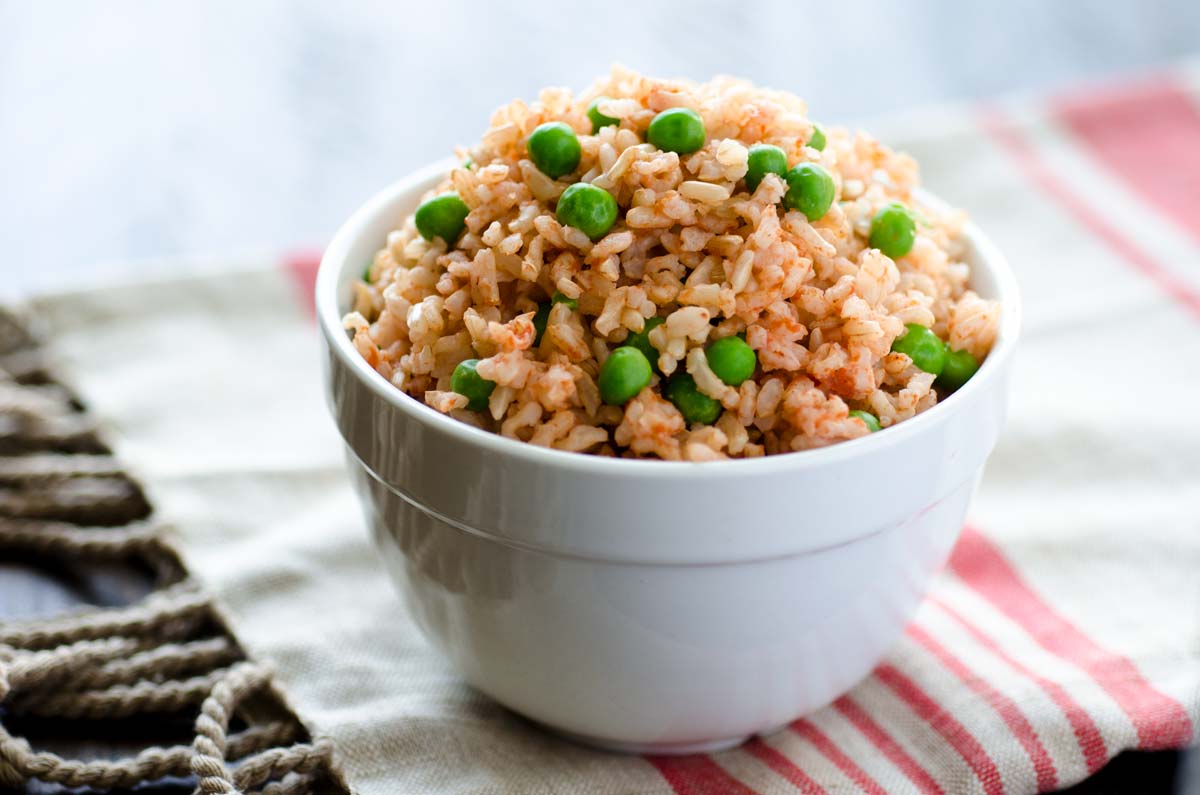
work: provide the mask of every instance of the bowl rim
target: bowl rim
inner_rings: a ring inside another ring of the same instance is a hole
[[[521,459],[524,463],[611,476],[635,475],[648,478],[725,478],[735,475],[763,475],[788,470],[801,470],[870,454],[932,429],[972,395],[988,388],[999,378],[1015,348],[1021,326],[1021,308],[1017,280],[1006,258],[992,240],[971,220],[964,225],[963,234],[977,251],[972,270],[981,266],[992,276],[1001,306],[1001,320],[996,342],[976,374],[961,388],[926,411],[879,432],[820,448],[745,459],[697,462],[615,458],[547,448],[512,439],[455,420],[396,388],[358,354],[341,322],[346,310],[340,307],[338,292],[344,270],[352,267],[357,271],[362,264],[348,262],[348,253],[367,228],[404,201],[414,201],[457,163],[452,157],[431,163],[388,185],[365,202],[338,229],[321,258],[315,285],[315,305],[318,324],[332,354],[371,392],[409,418],[469,445],[479,445],[497,456]],[[917,191],[924,203],[945,206],[945,202],[926,190]]]

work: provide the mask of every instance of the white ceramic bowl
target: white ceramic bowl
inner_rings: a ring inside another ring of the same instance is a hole
[[[746,460],[705,463],[618,460],[546,449],[509,440],[456,422],[395,389],[357,355],[341,325],[353,282],[393,229],[451,166],[442,162],[402,180],[367,202],[335,235],[321,264],[315,292],[330,406],[347,446],[350,469],[379,548],[418,625],[471,684],[519,713],[589,743],[617,749],[667,753],[717,749],[784,724],[836,698],[871,670],[896,640],[952,546],[1003,420],[1010,364],[1019,324],[1018,291],[1007,263],[978,229],[967,227],[974,289],[1003,303],[1003,323],[996,346],[972,380],[938,406],[891,429],[824,449]]]

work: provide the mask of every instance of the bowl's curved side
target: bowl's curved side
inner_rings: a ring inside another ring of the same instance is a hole
[[[956,537],[974,482],[966,482],[935,508],[877,534],[824,550],[768,560],[701,566],[623,564],[552,555],[465,533],[410,506],[360,468],[354,468],[380,552],[421,629],[471,684],[512,709],[554,728],[597,745],[640,752],[671,753],[736,744],[751,734],[776,728],[831,701],[868,673],[898,638]]]
[[[937,505],[978,473],[998,436],[1005,411],[1008,369],[1020,319],[1014,281],[1005,261],[978,229],[968,229],[970,255],[979,292],[1004,302],[1002,329],[996,346],[974,378],[941,404],[884,432],[818,450],[751,460],[699,464],[608,459],[539,448],[476,429],[444,416],[394,388],[358,356],[341,325],[352,282],[398,222],[443,175],[447,164],[436,164],[400,182],[369,201],[340,230],[326,252],[318,277],[316,301],[325,350],[329,401],[343,436],[356,457],[398,498],[439,521],[519,547],[608,560],[695,564],[761,559],[836,546],[893,527]]]

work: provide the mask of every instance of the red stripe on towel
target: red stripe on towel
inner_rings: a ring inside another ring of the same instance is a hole
[[[1185,88],[1163,76],[1149,82],[1122,85],[1065,97],[1054,103],[1053,112],[1104,168],[1114,174],[1163,214],[1200,240],[1200,112]]]
[[[1082,224],[1119,254],[1125,261],[1152,281],[1161,289],[1181,303],[1195,318],[1200,319],[1200,293],[1166,269],[1124,235],[1109,224],[1043,162],[1027,139],[1003,114],[997,107],[983,109],[980,113],[981,126],[999,145],[1003,147],[1034,183],[1059,202]]]
[[[1155,689],[1129,659],[1100,647],[1070,622],[1056,612],[1028,586],[998,548],[979,531],[967,527],[950,557],[949,568],[961,579],[1005,615],[1018,624],[1046,650],[1086,671],[1119,705],[1136,727],[1141,749],[1176,749],[1188,745],[1192,736],[1192,725],[1189,717],[1179,702]]]
[[[872,795],[887,795],[887,791],[842,751],[839,746],[814,724],[804,718],[791,724],[790,728],[809,742],[864,791]]]
[[[982,646],[1018,673],[1033,681],[1064,713],[1077,739],[1089,773],[1094,773],[1107,763],[1108,757],[1104,740],[1090,714],[1058,683],[1041,676],[1009,655],[993,640],[958,611],[937,597],[930,597],[930,601],[955,620]]]
[[[297,293],[297,298],[310,317],[315,317],[315,308],[314,295],[316,276],[322,255],[320,251],[296,252],[288,255],[282,260],[282,267],[292,281]]]
[[[874,675],[904,701],[957,751],[975,774],[987,795],[1003,795],[1003,782],[997,766],[976,738],[955,718],[937,703],[912,680],[890,664],[882,664],[874,671]]]
[[[708,755],[670,756],[647,756],[646,758],[659,772],[672,788],[677,795],[759,795],[732,776]]]
[[[744,750],[765,764],[772,770],[795,786],[803,795],[825,795],[826,790],[783,754],[776,749],[764,742],[761,738],[755,737],[742,748]]]
[[[1053,761],[1031,724],[1015,702],[983,679],[926,631],[916,624],[910,624],[906,631],[909,636],[930,653],[948,670],[972,691],[984,699],[1000,717],[1026,752],[1035,772],[1039,792],[1051,791],[1057,788],[1057,772]]]
[[[923,795],[945,795],[944,791],[923,766],[910,755],[860,706],[848,696],[843,696],[833,703],[833,707],[840,713],[916,786]]]

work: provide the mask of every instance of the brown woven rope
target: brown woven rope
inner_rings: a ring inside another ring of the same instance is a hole
[[[268,669],[246,657],[223,625],[209,597],[190,579],[169,543],[164,540],[139,487],[97,437],[95,425],[68,390],[55,382],[34,337],[12,313],[0,309],[0,560],[17,556],[82,565],[127,562],[151,573],[158,587],[137,603],[111,608],[90,608],[39,620],[0,620],[0,787],[21,788],[33,782],[100,791],[132,787],[170,777],[192,778],[197,794],[298,795],[305,793],[347,791],[332,765],[332,745],[324,739],[309,740],[303,726],[289,713],[254,722],[263,709],[243,709],[256,700],[282,705]],[[191,744],[147,748],[131,757],[104,761],[71,759],[35,749],[27,739],[13,735],[4,723],[10,718],[117,719],[189,712],[195,716]]]

